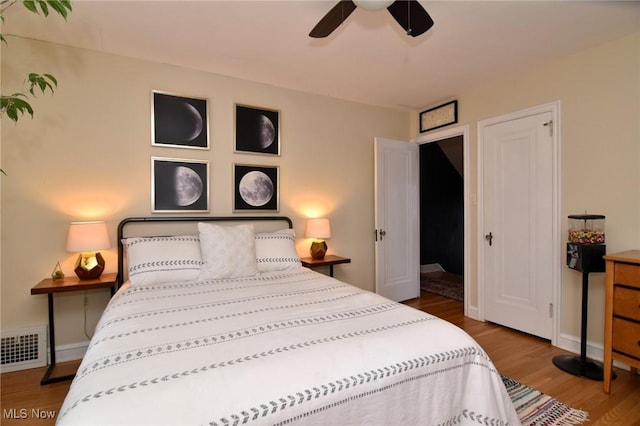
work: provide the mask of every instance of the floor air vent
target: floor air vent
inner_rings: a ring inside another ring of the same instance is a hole
[[[46,326],[40,326],[27,329],[8,331],[3,331],[0,340],[0,371],[2,373],[33,368],[45,366],[47,358],[46,349]]]

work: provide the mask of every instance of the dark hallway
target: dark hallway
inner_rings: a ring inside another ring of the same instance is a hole
[[[464,262],[464,183],[462,162],[463,154],[463,139],[461,135],[436,142],[420,145],[420,265],[427,265],[432,272],[422,277],[421,281],[433,281],[441,287],[446,286],[448,282],[460,287],[463,280]]]

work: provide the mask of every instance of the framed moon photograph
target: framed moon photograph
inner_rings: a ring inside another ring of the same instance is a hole
[[[159,146],[200,149],[209,149],[209,136],[208,103],[207,99],[181,96],[154,90],[152,94],[151,106],[152,110],[151,121],[152,145]]]
[[[280,122],[279,111],[268,109],[236,104],[235,107],[235,152],[251,153],[253,154],[280,155]]]
[[[254,165],[234,164],[234,211],[270,211],[274,212],[279,210],[279,167],[275,166],[262,166]]]
[[[209,212],[209,162],[192,160],[168,158],[152,157],[151,162],[151,194],[152,212],[158,213],[193,212]]]

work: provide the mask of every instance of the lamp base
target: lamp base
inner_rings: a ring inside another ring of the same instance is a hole
[[[86,253],[80,254],[75,264],[74,271],[80,280],[87,280],[96,279],[100,277],[104,270],[105,262],[102,256],[99,252],[94,253]]]
[[[323,259],[326,253],[327,249],[327,245],[325,241],[313,241],[310,248],[310,252],[312,259],[319,260]]]

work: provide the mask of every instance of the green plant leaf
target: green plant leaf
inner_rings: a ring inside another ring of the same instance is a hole
[[[25,100],[24,100],[17,97],[13,99],[13,105],[22,112],[26,111],[31,115],[33,115],[33,110],[29,103]]]
[[[46,73],[42,75],[52,81],[56,88],[58,83],[57,80],[53,75]]]
[[[23,0],[23,5],[30,11],[37,14],[41,14],[46,17],[50,14],[49,8],[52,9],[66,20],[69,12],[72,11],[72,6],[70,0]]]
[[[16,122],[20,116],[26,113],[33,117],[34,112],[31,106],[28,101],[21,99],[20,97],[27,97],[21,93],[17,93],[10,96],[4,96],[0,97],[0,110],[5,112],[10,119]]]
[[[68,0],[48,0],[48,2],[49,6],[53,9],[66,20],[67,18],[68,12],[72,10],[70,1]]]
[[[49,11],[48,6],[46,1],[42,0],[37,0],[37,5],[41,7],[40,8],[44,16],[46,17],[49,15]]]
[[[28,74],[29,88],[29,93],[35,96],[35,87],[39,88],[43,95],[48,87],[54,94],[54,86],[57,86],[57,81],[52,75],[48,74],[43,74],[41,75],[33,73]]]
[[[36,7],[35,1],[31,0],[24,0],[23,3],[24,6],[30,11],[34,13],[38,14],[38,11]]]
[[[17,111],[14,109],[6,109],[6,113],[7,115],[12,121],[17,122],[18,118]]]

